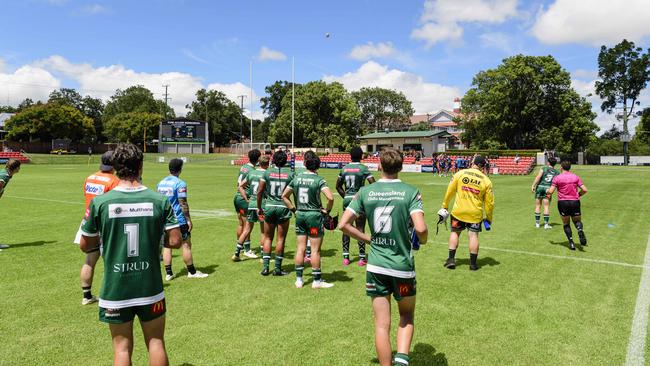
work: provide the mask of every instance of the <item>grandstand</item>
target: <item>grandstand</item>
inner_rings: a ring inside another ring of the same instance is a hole
[[[0,163],[5,163],[10,159],[15,159],[21,162],[22,163],[26,163],[30,162],[30,160],[27,156],[20,152],[0,152]]]
[[[494,159],[490,159],[490,173],[506,175],[527,175],[531,173],[535,166],[535,157],[520,157],[519,161],[515,163],[515,156],[501,156]],[[351,159],[349,154],[341,153],[335,153],[321,156],[322,167],[331,168],[340,168],[344,165],[350,163]],[[404,164],[410,164],[419,165],[423,167],[433,167],[433,159],[430,157],[416,161],[416,158],[412,156],[404,156]],[[379,164],[380,160],[378,156],[369,156],[361,162],[365,164]],[[233,165],[242,165],[248,162],[248,158],[245,155],[233,161]],[[296,155],[296,161],[300,161],[303,159],[302,155]],[[454,162],[458,156],[451,155],[450,157]],[[432,171],[423,169],[423,171]]]

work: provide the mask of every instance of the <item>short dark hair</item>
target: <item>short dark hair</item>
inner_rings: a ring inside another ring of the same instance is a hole
[[[278,151],[273,154],[273,163],[276,167],[280,168],[285,166],[287,161],[287,156],[285,152],[281,150]]]
[[[248,151],[248,156],[250,163],[255,164],[257,164],[261,155],[261,154],[260,150],[256,149],[255,149]]]
[[[570,171],[571,167],[571,162],[566,160],[565,160],[561,162],[561,166],[563,170],[568,171]]]
[[[383,149],[380,155],[380,160],[382,169],[384,173],[392,175],[399,173],[402,169],[403,162],[403,158],[402,153],[393,148],[387,147]]]
[[[363,152],[361,148],[357,146],[358,147],[353,147],[350,152],[351,160],[353,162],[360,162],[363,156]]]
[[[311,171],[314,171],[319,169],[320,168],[320,164],[321,162],[319,157],[312,151],[307,151],[304,155],[304,164],[307,169]]]
[[[135,145],[130,143],[118,144],[113,154],[113,167],[115,168],[117,177],[124,180],[131,179],[140,179],[140,168],[142,167],[143,159],[143,152]]]
[[[184,164],[183,160],[178,158],[175,158],[169,161],[169,172],[173,174],[176,174],[181,172]]]
[[[9,159],[6,164],[6,166],[5,166],[7,170],[12,172],[16,170],[21,167],[21,163],[19,160],[15,159]]]
[[[486,159],[480,155],[476,155],[474,158],[472,163],[476,165],[481,168],[484,168],[486,165]]]
[[[554,157],[549,157],[548,160],[549,165],[551,166],[555,166],[557,163],[557,159]]]

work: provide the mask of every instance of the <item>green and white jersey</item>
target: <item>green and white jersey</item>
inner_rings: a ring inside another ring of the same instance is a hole
[[[142,186],[137,188],[129,189],[118,187],[101,196],[97,196],[91,201],[82,224],[82,234],[90,237],[100,235],[103,243],[104,275],[99,302],[100,308],[115,309],[152,304],[164,298],[159,252],[161,239],[165,231],[180,226],[167,198]]]
[[[241,166],[237,180],[237,187],[239,187],[240,183],[245,179],[249,173],[255,170],[255,166],[249,162]],[[236,196],[242,197],[241,196],[241,195],[237,189]]]
[[[414,260],[411,249],[411,235],[409,229],[411,221],[410,215],[415,212],[423,212],[422,200],[418,189],[397,179],[393,180],[381,179],[374,184],[361,188],[347,208],[357,216],[363,214],[367,217],[372,239],[367,268],[369,272],[377,273],[402,278],[415,278]]]
[[[260,181],[264,174],[266,170],[262,169],[255,169],[257,170],[250,171],[245,179],[248,184],[246,191],[246,193],[249,199],[249,205],[248,203],[249,210],[257,210],[257,194]]]
[[[321,198],[321,191],[328,188],[326,180],[315,173],[307,171],[296,175],[289,187],[293,192],[297,210],[302,211],[320,211],[322,207]]]
[[[4,182],[3,183],[3,187],[1,188],[0,189],[0,193],[3,192],[6,187],[11,179],[11,177],[8,173],[6,169],[0,169],[0,181]]]
[[[363,164],[356,162],[352,162],[352,163],[345,165],[341,170],[339,175],[343,180],[345,188],[345,197],[353,197],[365,184],[366,180],[372,177],[372,175],[368,168]]]
[[[550,188],[552,181],[554,177],[560,174],[560,172],[552,167],[548,166],[544,166],[543,168],[542,166],[542,176],[538,185],[539,186],[549,187]]]
[[[266,201],[265,206],[276,207],[286,207],[282,199],[282,194],[285,188],[290,185],[294,177],[294,173],[287,167],[279,168],[273,167],[266,170],[263,176],[260,180],[265,182],[265,193]]]

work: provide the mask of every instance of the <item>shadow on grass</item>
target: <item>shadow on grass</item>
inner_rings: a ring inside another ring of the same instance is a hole
[[[197,266],[195,267],[197,270],[207,274],[211,274],[215,272],[215,271],[218,266],[217,264],[212,264],[214,265],[204,266]],[[176,278],[183,276],[186,276],[188,273],[187,269],[184,265],[183,267],[180,271],[176,273]]]
[[[352,281],[352,278],[348,276],[346,271],[338,270],[332,272],[328,274],[323,274],[324,279],[329,282],[347,282]]]
[[[196,365],[189,363],[185,362],[179,365],[180,366],[194,366]]]
[[[557,245],[562,246],[568,249],[569,249],[569,242],[567,241],[557,242],[553,241],[549,241],[549,243],[553,245]],[[582,245],[576,244],[576,249],[581,252],[584,252],[584,249]]]
[[[42,246],[46,244],[49,244],[57,242],[55,241],[45,241],[41,240],[39,241],[27,242],[23,243],[9,244],[9,247],[5,249],[10,249],[15,248],[13,249],[28,247]]]
[[[501,264],[500,262],[491,257],[479,257],[477,260],[477,264],[480,268],[486,266],[496,266]],[[457,266],[462,265],[467,265],[471,264],[469,258],[463,258],[461,259],[456,259],[456,264]]]
[[[444,353],[437,353],[435,348],[431,345],[422,343],[417,343],[413,348],[409,356],[409,365],[414,366],[448,366],[448,361]],[[374,364],[379,364],[379,360],[377,358],[373,358],[371,362]],[[393,352],[393,356],[396,354]]]

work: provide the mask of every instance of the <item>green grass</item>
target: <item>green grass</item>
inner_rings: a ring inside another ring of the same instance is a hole
[[[481,234],[480,272],[468,271],[467,237],[462,238],[458,256],[460,265],[454,272],[443,269],[448,230],[434,236],[436,216],[448,179],[425,174],[403,174],[402,179],[421,188],[431,230],[430,243],[417,254],[418,299],[411,365],[608,365],[624,363],[642,268],[577,260],[571,258],[597,259],[641,265],[648,239],[650,169],[587,167],[576,169],[591,192],[583,199],[584,224],[590,243],[583,251],[569,252],[554,204],[551,219],[555,227],[548,232],[533,227],[532,176],[492,177],[497,201],[492,233]],[[324,278],[336,284],[332,290],[293,289],[294,276],[261,278],[259,261],[229,262],[234,246],[235,216],[231,214],[236,168],[227,166],[228,156],[188,164],[182,176],[189,184],[189,202],[192,210],[203,210],[203,217],[195,216],[194,253],[196,267],[211,274],[205,281],[180,277],[165,285],[168,307],[166,339],[172,365],[373,365],[375,357],[370,303],[364,292],[365,270],[355,265],[341,266],[340,232],[326,233],[324,249]],[[97,166],[80,159],[44,165],[25,165],[0,200],[0,241],[13,247],[0,252],[0,340],[0,365],[107,365],[112,357],[108,326],[98,321],[97,305],[82,307],[78,275],[84,256],[72,242],[83,212],[82,182]],[[148,157],[143,182],[151,188],[165,173],[165,166]],[[137,325],[134,364],[146,364],[146,351]],[[103,266],[97,265],[94,293],[100,288]],[[293,258],[295,235],[288,238],[287,258]],[[322,173],[333,187],[336,171],[323,169]],[[175,255],[174,269],[183,273],[181,258]],[[292,259],[286,260],[285,269],[293,269]],[[531,252],[564,257],[534,256]],[[253,244],[260,236],[255,229]]]

